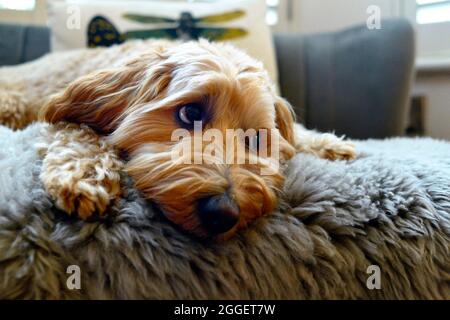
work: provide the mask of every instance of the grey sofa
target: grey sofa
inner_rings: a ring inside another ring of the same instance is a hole
[[[414,31],[406,20],[399,19],[383,20],[381,30],[368,30],[365,25],[351,28],[340,32],[305,36],[294,34],[277,34],[275,37],[281,93],[294,107],[300,121],[310,128],[326,131],[334,131],[338,134],[344,134],[352,138],[381,138],[403,134],[406,121],[407,106],[414,59]],[[0,65],[10,65],[22,63],[37,58],[49,51],[50,30],[46,27],[24,26],[0,24]]]

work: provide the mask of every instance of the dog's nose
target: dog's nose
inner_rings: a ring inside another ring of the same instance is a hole
[[[231,229],[235,226],[239,219],[239,209],[235,202],[229,198],[227,194],[222,194],[205,198],[199,200],[198,205],[198,214],[203,227],[210,233],[214,235],[222,234]]]

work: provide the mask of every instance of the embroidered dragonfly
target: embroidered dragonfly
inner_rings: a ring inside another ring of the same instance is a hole
[[[217,41],[227,40],[247,35],[247,30],[240,28],[234,28],[210,27],[211,24],[227,22],[244,16],[246,12],[239,10],[197,18],[193,17],[191,13],[187,12],[182,12],[179,19],[174,19],[163,17],[150,16],[137,14],[124,14],[123,17],[129,20],[145,24],[164,24],[168,27],[154,29],[134,30],[130,30],[123,33],[119,32],[112,23],[102,16],[95,16],[90,22],[88,28],[88,47],[106,46],[121,43],[129,39],[163,38],[188,40],[197,39],[201,37]]]

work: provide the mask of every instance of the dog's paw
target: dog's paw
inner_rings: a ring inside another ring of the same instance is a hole
[[[119,178],[112,179],[105,179],[98,181],[94,179],[84,178],[78,180],[75,176],[68,179],[64,179],[60,181],[53,180],[45,185],[47,191],[51,197],[55,202],[56,207],[71,215],[75,215],[84,220],[90,217],[95,213],[101,216],[105,214],[107,208],[111,201],[119,196],[120,184]]]
[[[355,144],[349,141],[342,140],[338,139],[325,145],[323,150],[323,154],[324,158],[331,160],[354,160],[357,156]]]
[[[24,99],[20,93],[12,91],[6,92],[0,91],[0,124],[8,127],[14,130],[23,128],[31,122],[32,117],[28,108],[28,102]]]
[[[43,159],[40,177],[45,189],[54,201],[56,207],[71,215],[76,215],[82,219],[87,219],[95,213],[101,216],[105,214],[109,204],[120,195],[120,171],[123,165],[117,156],[115,150],[88,128],[83,128],[73,125],[50,126],[45,129],[43,142],[38,145]]]
[[[338,137],[333,134],[329,133],[318,134],[314,133],[314,134],[309,133],[297,141],[296,148],[297,151],[311,154],[323,159],[334,160],[354,160],[357,155],[355,143],[343,139],[343,137]]]

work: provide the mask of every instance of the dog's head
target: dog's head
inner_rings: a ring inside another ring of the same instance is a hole
[[[289,105],[276,94],[274,87],[262,65],[244,53],[229,45],[215,44],[202,40],[180,44],[156,46],[146,54],[120,67],[100,71],[80,78],[69,85],[66,90],[52,99],[41,111],[41,119],[51,122],[65,121],[86,124],[103,134],[109,134],[112,142],[131,156],[127,166],[128,172],[134,179],[137,187],[163,211],[167,218],[187,230],[201,236],[227,237],[250,221],[274,209],[277,203],[277,194],[284,180],[277,162],[287,160],[294,155],[293,113]],[[194,133],[194,127],[201,130],[199,136]],[[261,141],[252,144],[258,137]]]

